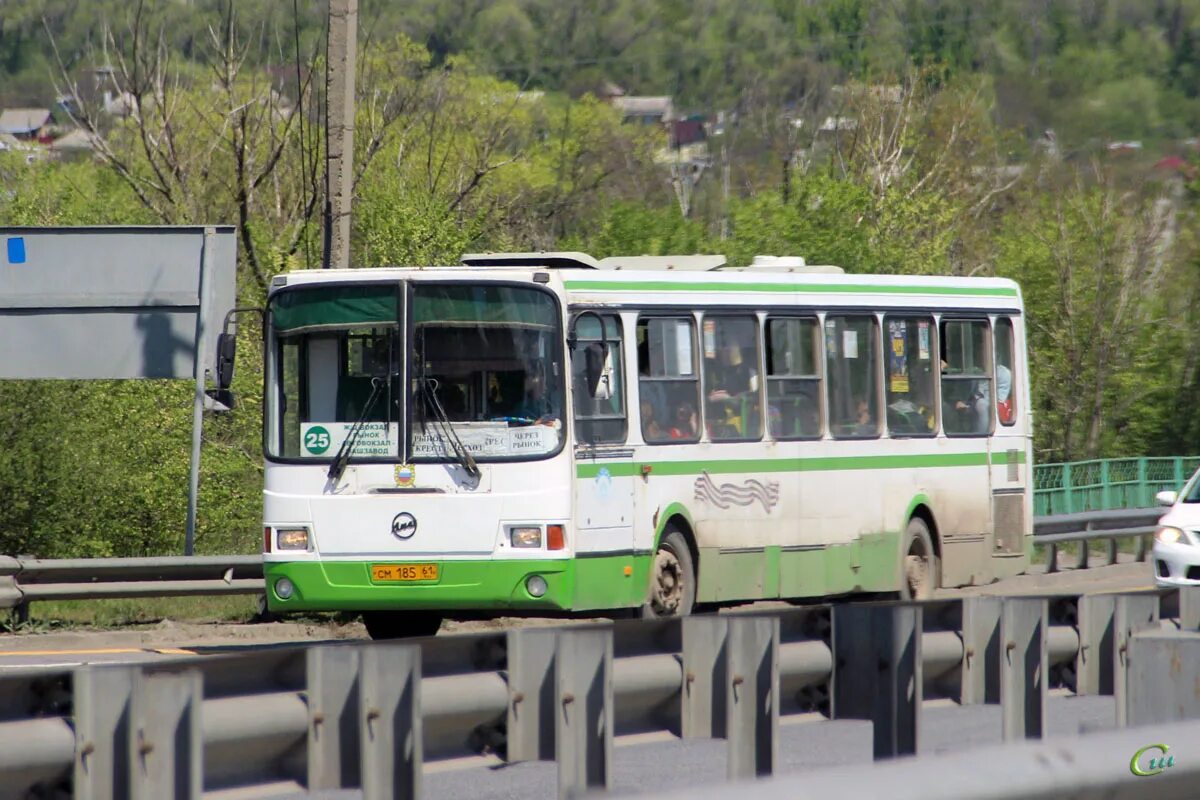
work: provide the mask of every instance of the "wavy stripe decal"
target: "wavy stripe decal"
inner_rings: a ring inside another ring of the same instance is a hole
[[[702,471],[700,477],[696,479],[694,497],[697,501],[706,502],[720,509],[727,509],[733,506],[747,507],[756,502],[760,503],[768,514],[778,504],[780,492],[779,483],[775,481],[764,483],[754,479],[748,479],[741,484],[724,483],[716,485],[707,471]]]

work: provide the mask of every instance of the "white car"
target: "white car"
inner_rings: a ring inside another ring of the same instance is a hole
[[[1154,539],[1153,556],[1156,584],[1160,587],[1171,587],[1200,585],[1200,470],[1187,481],[1181,492],[1165,491],[1157,493],[1156,500],[1160,506],[1169,506],[1169,510],[1160,518]]]

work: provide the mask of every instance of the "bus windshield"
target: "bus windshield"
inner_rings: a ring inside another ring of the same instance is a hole
[[[559,307],[552,295],[542,289],[490,284],[415,284],[406,314],[402,284],[360,284],[301,286],[274,294],[269,305],[275,341],[267,415],[267,453],[275,458],[333,460],[350,436],[349,459],[395,461],[405,456],[404,425],[409,425],[408,456],[415,461],[464,461],[463,451],[482,461],[541,457],[560,450],[563,427],[563,377]],[[407,373],[409,392],[402,389]]]
[[[559,450],[562,441],[564,384],[559,310],[553,296],[541,290],[514,285],[462,284],[419,284],[413,289],[411,366],[413,423],[412,458],[447,460],[461,444],[475,459],[541,457]]]

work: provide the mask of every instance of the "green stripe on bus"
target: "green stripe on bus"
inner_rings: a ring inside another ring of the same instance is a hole
[[[680,283],[665,281],[564,281],[564,287],[569,290],[699,292],[829,293],[848,293],[974,296],[1017,297],[1017,289],[1010,287],[972,287],[848,284],[799,284],[755,282],[743,283],[710,282]]]
[[[897,469],[937,467],[957,467],[993,465],[1007,465],[1008,457],[1005,451],[989,454],[985,452],[937,454],[854,456],[772,459],[728,459],[709,461],[618,462],[605,464],[577,464],[577,479],[595,478],[601,469],[606,469],[611,477],[625,477],[641,475],[644,467],[649,467],[650,475],[663,476],[697,475],[703,472],[711,474],[729,474],[759,472],[791,472]],[[1018,464],[1026,461],[1024,451],[1017,451]]]

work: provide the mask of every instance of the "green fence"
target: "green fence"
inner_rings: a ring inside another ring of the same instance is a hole
[[[1179,490],[1200,464],[1200,456],[1192,457],[1138,458],[1112,459],[1035,465],[1034,515],[1038,516],[1124,508],[1147,508],[1155,505],[1155,493],[1165,490]]]

